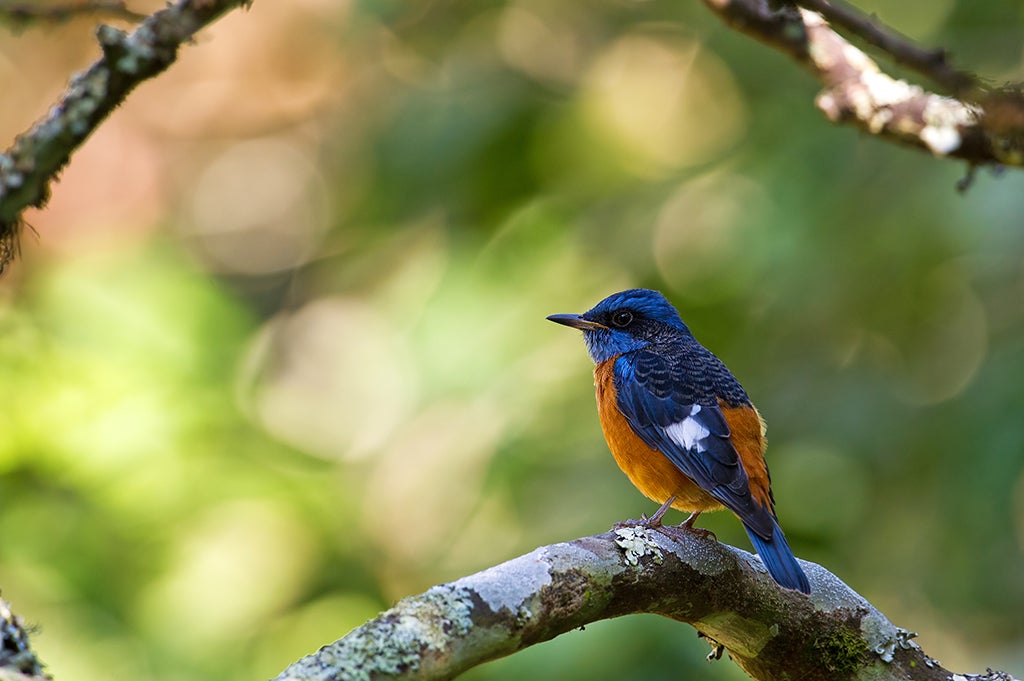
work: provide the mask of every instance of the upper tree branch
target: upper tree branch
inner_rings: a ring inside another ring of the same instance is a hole
[[[831,121],[851,124],[875,136],[926,150],[935,155],[966,160],[973,166],[989,164],[1024,165],[1024,99],[1012,87],[988,93],[971,81],[970,87],[961,81],[970,77],[949,69],[943,57],[901,43],[894,32],[884,31],[876,25],[854,22],[854,15],[837,11],[835,5],[819,0],[797,3],[806,6],[828,7],[833,18],[845,17],[847,26],[856,26],[858,34],[880,45],[898,59],[907,60],[932,77],[955,89],[973,88],[970,102],[937,94],[885,74],[872,59],[831,28],[822,15],[791,4],[777,10],[766,0],[704,0],[726,23],[791,56],[815,75],[824,87],[815,102]]]
[[[845,29],[888,54],[898,62],[929,78],[952,95],[969,98],[979,85],[977,79],[971,74],[958,70],[949,63],[947,50],[940,48],[925,48],[841,0],[800,0],[800,5],[820,14],[828,21]]]
[[[506,563],[406,599],[348,635],[290,666],[274,681],[324,681],[348,679],[449,679],[476,665],[550,639],[594,621],[639,612],[655,613],[690,624],[715,644],[723,645],[738,665],[752,677],[766,680],[799,679],[807,681],[849,679],[948,681],[952,675],[922,651],[908,631],[899,628],[831,573],[816,564],[803,562],[813,590],[810,597],[779,588],[766,573],[759,559],[738,549],[692,535],[679,542],[642,527],[629,527],[599,535],[544,547]],[[959,678],[1015,680],[994,674]]]
[[[162,72],[176,60],[178,48],[199,30],[231,9],[250,4],[251,0],[180,0],[146,18],[131,34],[108,26],[100,26],[96,34],[104,54],[88,70],[75,76],[59,101],[44,119],[16,139],[14,145],[0,156],[0,272],[15,253],[22,211],[29,206],[40,207],[48,200],[50,183],[72,154],[115,107],[119,105],[139,83]]]
[[[136,22],[145,19],[146,15],[140,14],[130,10],[123,1],[113,0],[91,0],[72,4],[56,5],[40,5],[34,2],[0,2],[0,19],[20,28],[35,22],[60,23],[82,15],[96,15]]]

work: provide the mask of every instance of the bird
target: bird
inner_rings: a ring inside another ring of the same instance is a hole
[[[546,319],[582,331],[588,354],[593,361],[597,404],[603,434],[618,465],[639,491],[662,507],[646,521],[651,527],[662,527],[661,519],[671,507],[691,514],[680,527],[711,534],[692,525],[701,513],[727,508],[738,517],[769,573],[780,586],[810,594],[809,581],[788,544],[776,514],[769,472],[764,457],[766,447],[765,422],[739,382],[719,358],[699,343],[674,307],[661,292],[648,289],[631,289],[612,294],[583,314],[553,314]]]

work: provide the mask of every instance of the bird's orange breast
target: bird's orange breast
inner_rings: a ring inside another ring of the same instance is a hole
[[[723,508],[721,504],[680,471],[666,456],[644,443],[634,432],[617,406],[612,359],[595,366],[595,387],[600,421],[605,438],[618,465],[638,490],[653,501],[662,505],[669,497],[676,496],[673,507],[686,512],[717,510]]]

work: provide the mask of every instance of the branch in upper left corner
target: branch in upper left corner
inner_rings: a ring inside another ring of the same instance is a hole
[[[65,22],[75,17],[88,15],[102,18],[138,22],[143,20],[148,16],[129,10],[124,1],[108,0],[88,0],[83,2],[55,5],[41,5],[30,2],[0,2],[0,21],[8,23],[18,30],[35,23],[45,23],[49,24]]]
[[[82,143],[128,95],[140,83],[161,73],[176,60],[178,48],[189,40],[201,29],[232,9],[250,5],[252,0],[180,0],[149,16],[131,33],[101,24],[96,35],[104,54],[86,70],[74,76],[57,103],[51,107],[45,118],[17,137],[13,145],[0,156],[0,271],[16,255],[23,211],[29,207],[42,207],[49,198],[51,182]]]

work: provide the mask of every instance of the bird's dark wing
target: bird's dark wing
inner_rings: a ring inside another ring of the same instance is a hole
[[[703,377],[691,375],[683,360],[646,350],[623,354],[615,361],[614,374],[618,407],[636,434],[649,446],[667,456],[679,470],[737,515],[751,529],[766,538],[772,538],[774,514],[753,499],[747,475],[730,440],[730,427],[712,392],[704,394]]]

